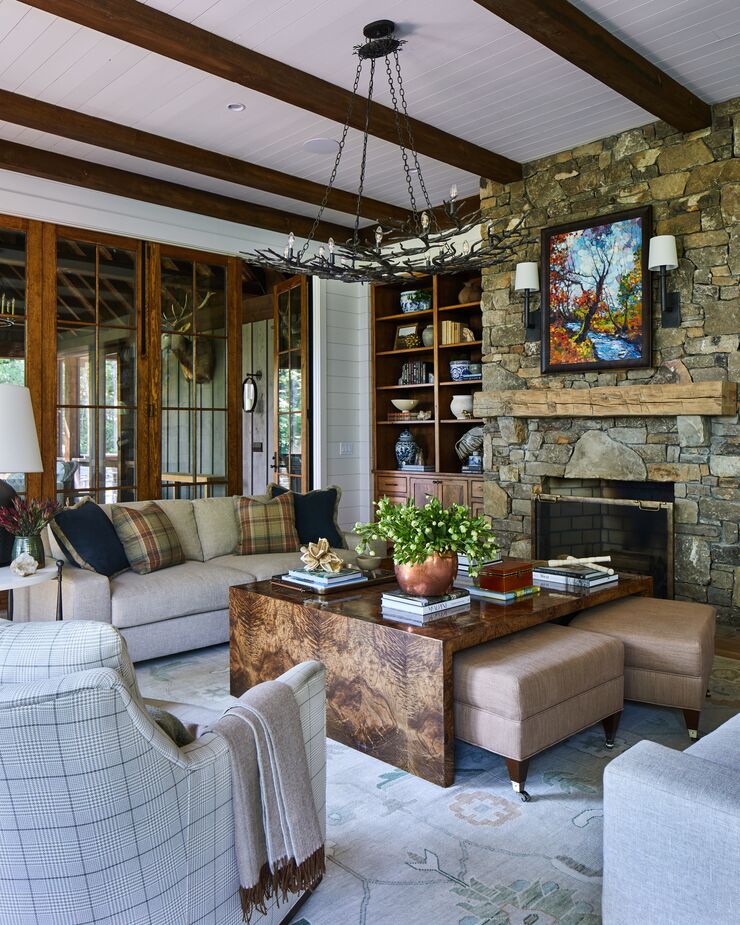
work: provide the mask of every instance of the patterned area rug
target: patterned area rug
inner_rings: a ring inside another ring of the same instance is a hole
[[[586,925],[600,923],[602,816],[602,773],[607,762],[643,737],[680,750],[689,744],[680,712],[628,703],[613,752],[605,750],[600,727],[582,733],[532,760],[527,785],[533,801],[523,805],[512,791],[503,760],[473,746],[458,745],[456,785],[444,790],[332,741],[328,741],[328,871],[325,879],[294,920],[294,925]],[[156,660],[136,667],[143,696],[221,707],[228,705],[228,646]],[[701,732],[709,732],[740,710],[740,661],[717,657],[711,681],[712,694],[702,715]]]

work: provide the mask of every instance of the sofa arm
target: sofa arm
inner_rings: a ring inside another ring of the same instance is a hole
[[[111,605],[110,582],[107,577],[88,570],[65,565],[63,572],[62,588],[63,592],[63,615],[65,620],[94,620],[111,624]],[[25,589],[15,590],[14,595],[14,620],[20,622],[51,620],[56,619],[57,593],[57,582],[51,580]]]
[[[728,767],[643,740],[607,766],[604,777],[604,873],[602,907],[603,925],[634,925],[639,922],[670,923],[674,925],[703,925],[734,920],[740,905],[737,872],[740,867],[740,775]]]

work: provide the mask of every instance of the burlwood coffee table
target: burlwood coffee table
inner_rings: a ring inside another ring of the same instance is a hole
[[[253,685],[274,678],[305,659],[321,660],[327,671],[327,733],[332,738],[439,785],[450,786],[454,779],[453,653],[545,622],[560,620],[592,606],[632,595],[651,595],[652,578],[621,573],[618,585],[592,591],[576,592],[547,591],[507,606],[472,601],[470,611],[420,628],[386,620],[381,615],[381,594],[395,587],[390,584],[320,598],[311,591],[280,589],[268,580],[230,588],[231,694],[238,696]]]

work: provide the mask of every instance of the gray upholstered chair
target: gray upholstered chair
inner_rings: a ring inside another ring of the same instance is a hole
[[[97,622],[11,623],[0,621],[0,870],[5,872],[0,890],[0,921],[5,925],[74,925],[93,922],[108,925],[241,925],[228,747],[218,735],[209,732],[181,749],[153,722],[143,703],[123,638],[112,626]],[[293,687],[299,705],[316,806],[323,826],[325,815],[325,694],[323,665],[310,661],[292,669],[279,679]],[[284,904],[252,919],[260,925],[279,923],[294,903]]]
[[[638,743],[607,766],[604,777],[604,865],[602,912],[604,925],[718,925],[740,920],[740,714],[681,753],[646,740]]]

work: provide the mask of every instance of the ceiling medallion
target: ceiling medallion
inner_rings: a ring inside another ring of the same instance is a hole
[[[320,207],[305,243],[298,249],[292,231],[282,254],[271,248],[240,254],[249,263],[261,265],[283,273],[312,275],[349,282],[394,281],[404,280],[414,274],[445,274],[476,270],[509,260],[524,239],[521,220],[512,227],[496,231],[493,222],[483,219],[480,210],[461,209],[457,201],[457,188],[453,184],[448,198],[437,211],[431,205],[415,146],[400,69],[399,52],[405,42],[394,37],[395,23],[379,19],[363,29],[367,41],[353,49],[358,61],[347,119],[344,125],[332,172]],[[369,114],[372,106],[376,63],[382,58],[384,62],[398,134],[398,141],[410,205],[409,220],[376,219],[375,227],[360,227],[367,158]],[[369,61],[369,76],[355,219],[351,236],[344,242],[329,241],[316,245],[315,236],[335,182],[365,61]],[[421,194],[423,205],[417,203],[415,187]],[[483,224],[485,228],[482,234],[477,233]]]

